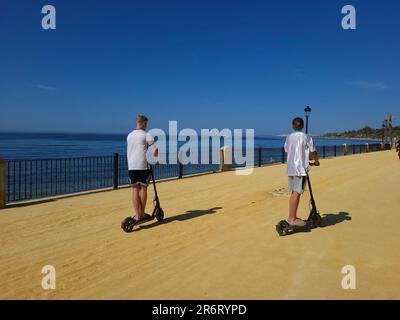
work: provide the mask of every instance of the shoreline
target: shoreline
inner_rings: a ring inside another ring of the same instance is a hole
[[[318,134],[307,134],[313,138],[317,138],[331,140],[343,140],[362,141],[368,141],[381,142],[381,139],[367,138],[359,138],[341,137],[330,137]],[[283,138],[288,136],[288,134],[281,134],[275,136],[278,137]],[[257,138],[256,136],[255,138]]]
[[[368,141],[381,142],[381,139],[367,138],[353,138],[347,137],[349,138],[343,137],[335,137],[319,136],[315,136],[317,137],[325,139],[334,140],[348,140],[361,141],[365,140]]]

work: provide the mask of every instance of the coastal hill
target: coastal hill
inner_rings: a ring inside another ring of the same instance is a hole
[[[375,129],[368,126],[358,130],[347,131],[339,133],[327,133],[323,135],[322,136],[322,137],[333,138],[352,138],[373,139],[381,139],[383,135],[384,131],[383,129]],[[400,139],[400,126],[396,126],[398,127],[393,127],[392,132],[392,136],[395,137],[399,137]]]

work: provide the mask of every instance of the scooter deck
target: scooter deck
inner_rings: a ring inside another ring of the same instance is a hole
[[[137,226],[153,220],[155,219],[155,216],[151,216],[150,218],[145,218],[138,221],[135,221],[134,226]]]

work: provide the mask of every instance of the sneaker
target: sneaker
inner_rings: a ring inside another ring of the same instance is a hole
[[[293,224],[289,223],[291,226],[302,227],[306,226],[306,222],[305,221],[298,218],[297,218]]]

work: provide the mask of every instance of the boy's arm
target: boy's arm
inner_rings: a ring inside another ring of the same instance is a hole
[[[318,166],[320,165],[319,158],[317,151],[312,138],[311,136],[307,136],[307,141],[308,147],[310,150],[310,160],[312,160],[314,161],[313,165]]]
[[[319,158],[317,151],[313,151],[315,152],[311,152],[310,156],[311,160],[315,161],[314,162],[314,165],[317,166],[319,166],[320,165]]]
[[[158,148],[153,144],[149,145],[149,147],[151,147],[153,155],[155,158],[157,163],[160,164],[161,164],[161,160],[159,156]]]
[[[159,164],[160,162],[160,161],[158,149],[155,145],[154,142],[154,138],[149,134],[147,134],[147,141],[148,147],[150,147],[152,151],[153,155],[156,159]]]
[[[288,151],[287,148],[288,142],[288,138],[287,136],[284,144],[284,150],[287,154]]]
[[[147,141],[148,147],[150,147],[152,151],[154,157],[158,157],[158,149],[155,145],[153,141]]]
[[[158,149],[153,143],[151,146],[154,157],[158,158],[159,152],[158,154]]]

